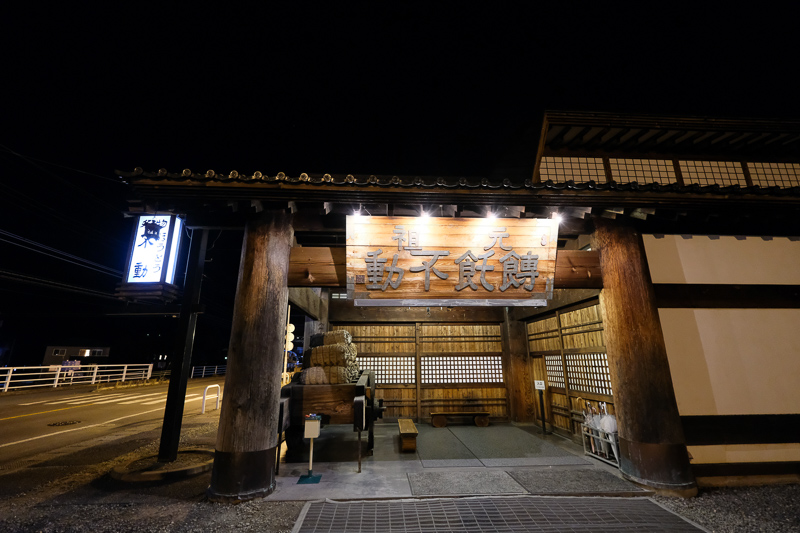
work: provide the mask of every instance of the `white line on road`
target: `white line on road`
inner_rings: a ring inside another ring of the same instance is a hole
[[[142,405],[153,405],[166,400],[166,397],[155,400],[146,402],[142,402]],[[185,398],[189,398],[193,396],[201,396],[197,394],[190,394],[185,396]],[[185,400],[188,401],[190,400]]]
[[[143,395],[142,394],[125,396],[120,398],[116,398],[108,400],[95,402],[93,405],[100,405],[108,403],[121,402],[124,400],[133,400],[129,402],[126,401],[125,404],[130,403],[135,403],[139,402],[146,397],[150,397],[164,393],[158,392],[160,393],[154,393]],[[135,401],[134,398],[138,398]]]
[[[159,411],[161,411],[161,408],[151,410],[131,415],[128,415],[104,422],[60,431],[53,433],[38,436],[10,443],[0,444],[0,448],[10,446],[44,438],[66,433],[90,428],[112,423],[120,420],[143,415]]]
[[[123,393],[115,393],[115,394],[100,396],[91,397],[80,399],[71,398],[66,400],[62,400],[48,403],[46,405],[66,404],[70,405],[74,405],[84,403],[90,403],[96,401],[101,401],[112,397],[116,397],[123,396]]]
[[[62,402],[74,401],[80,399],[93,397],[97,397],[96,393],[95,394],[88,395],[74,396],[69,398],[61,401]],[[48,402],[51,400],[40,400],[42,401],[33,402],[18,404],[19,405],[25,406],[38,404]]]

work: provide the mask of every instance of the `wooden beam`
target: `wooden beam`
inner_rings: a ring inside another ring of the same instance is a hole
[[[346,287],[346,258],[345,248],[328,247],[293,247],[291,251],[288,282],[290,287]],[[602,288],[602,279],[599,264],[599,254],[595,251],[582,251],[562,250],[557,252],[554,288]]]
[[[548,302],[548,306],[542,308],[518,307],[510,310],[511,316],[516,320],[526,321],[541,315],[552,314],[554,310],[559,310],[579,304],[599,297],[600,291],[596,289],[556,289],[552,299]]]
[[[290,257],[288,283],[290,287],[346,287],[346,248],[329,247],[292,247]]]
[[[329,308],[329,321],[349,323],[353,322],[384,323],[444,322],[495,323],[503,322],[503,307],[440,307],[436,306],[428,307],[356,307],[352,301],[344,300],[331,300]]]
[[[304,288],[294,287],[289,289],[288,298],[290,303],[303,311],[307,315],[314,320],[324,320],[328,313],[328,299],[319,297],[311,288]]]

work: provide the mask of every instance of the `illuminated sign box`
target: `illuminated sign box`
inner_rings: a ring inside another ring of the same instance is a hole
[[[558,235],[558,222],[553,219],[493,219],[349,216],[347,220],[347,272],[348,296],[361,306],[544,306],[552,294]]]
[[[182,219],[174,215],[140,215],[134,230],[126,279],[125,283],[162,283],[173,284],[178,252],[182,233],[183,223]]]

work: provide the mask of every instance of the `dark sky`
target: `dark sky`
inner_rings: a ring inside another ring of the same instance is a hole
[[[117,278],[19,247],[20,237],[117,269],[123,269],[131,226],[121,215],[129,192],[115,180],[114,169],[157,168],[251,172],[458,175],[483,176],[503,171],[530,176],[544,109],[587,110],[732,117],[800,118],[795,76],[797,47],[791,14],[750,7],[741,11],[703,7],[613,11],[606,4],[561,3],[559,9],[514,2],[499,8],[477,3],[366,4],[353,7],[297,3],[286,10],[224,12],[192,5],[190,11],[167,5],[149,11],[110,4],[101,12],[70,4],[66,8],[34,7],[3,17],[3,109],[0,124],[0,229],[16,236],[0,235],[0,253],[0,270],[112,292]],[[27,297],[32,285],[0,281],[0,351],[22,322],[32,331],[67,330],[84,337],[91,313],[64,326],[63,317],[44,320],[42,300]],[[59,309],[72,307],[73,297],[62,292],[44,299]],[[236,238],[222,237],[215,253],[235,253]]]

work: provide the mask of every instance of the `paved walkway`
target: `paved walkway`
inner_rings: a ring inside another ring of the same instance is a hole
[[[614,468],[584,456],[582,448],[557,436],[542,437],[535,426],[495,424],[485,428],[470,426],[452,426],[437,428],[422,424],[418,425],[417,452],[401,453],[396,424],[386,423],[376,425],[374,456],[362,458],[361,473],[358,473],[358,440],[350,426],[326,426],[314,444],[313,474],[321,476],[318,484],[297,484],[300,476],[308,473],[308,439],[303,453],[284,453],[277,481],[277,490],[267,498],[275,500],[349,499],[512,494],[645,496],[650,493],[622,479]]]
[[[483,428],[471,426],[449,426],[445,429],[418,424],[417,452],[401,453],[396,424],[387,423],[376,426],[374,456],[362,458],[361,473],[357,472],[357,437],[349,426],[327,426],[316,441],[313,474],[321,477],[316,484],[297,483],[301,475],[308,473],[308,452],[284,454],[276,490],[267,500],[309,500],[295,525],[294,532],[345,531],[349,532],[556,531],[704,531],[648,499],[649,492],[621,478],[617,469],[585,457],[582,448],[557,436],[542,437],[535,426],[498,424]]]

